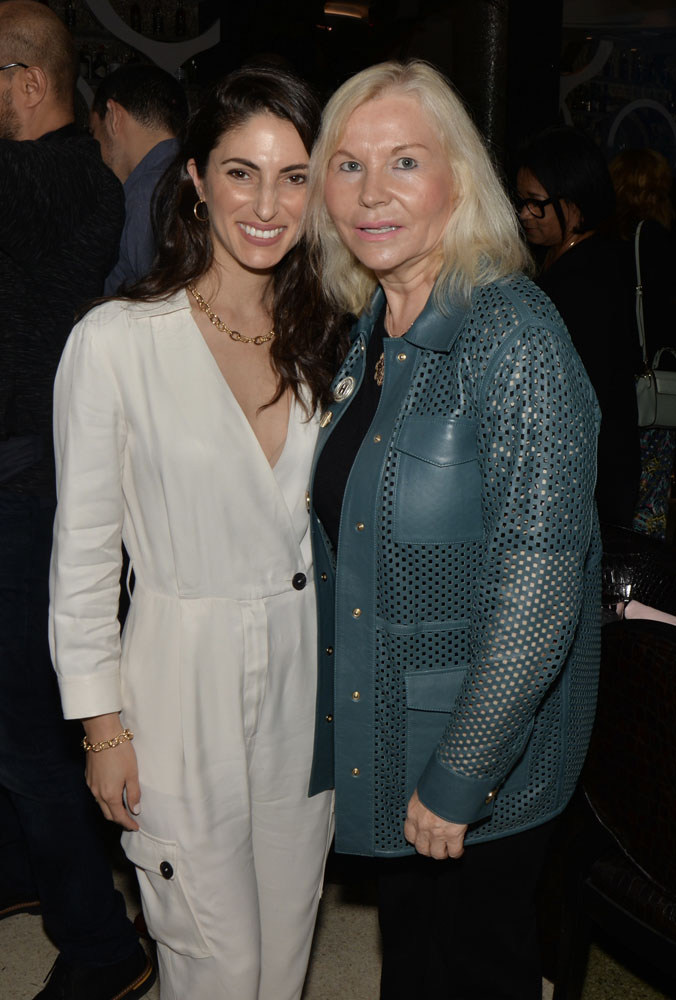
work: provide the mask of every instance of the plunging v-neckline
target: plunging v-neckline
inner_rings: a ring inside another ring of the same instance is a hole
[[[240,415],[244,423],[249,430],[260,452],[270,469],[274,472],[286,448],[289,436],[289,431],[293,401],[289,397],[287,392],[286,419],[286,428],[281,446],[278,450],[274,462],[269,459],[253,426],[226,377],[203,333],[193,316],[190,302],[188,298],[188,306],[192,325],[210,361],[210,366]]]

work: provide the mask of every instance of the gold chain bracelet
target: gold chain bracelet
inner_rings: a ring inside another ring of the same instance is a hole
[[[109,740],[104,740],[92,745],[85,736],[82,741],[82,746],[85,751],[91,751],[95,753],[101,752],[102,750],[119,746],[121,743],[133,740],[135,734],[126,728],[123,732]]]

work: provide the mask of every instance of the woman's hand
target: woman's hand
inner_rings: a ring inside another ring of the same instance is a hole
[[[406,840],[413,845],[418,853],[437,859],[458,858],[464,853],[464,837],[467,830],[467,824],[458,824],[444,820],[432,812],[423,805],[416,790],[410,799],[404,833]]]
[[[127,830],[138,830],[139,826],[133,815],[140,813],[140,790],[135,752],[131,742],[125,741],[115,747],[104,749],[97,753],[90,750],[86,755],[86,782],[99,805],[105,818],[118,823]],[[88,741],[93,744],[116,737],[124,729],[117,712],[82,720]],[[126,791],[126,806],[123,796]]]

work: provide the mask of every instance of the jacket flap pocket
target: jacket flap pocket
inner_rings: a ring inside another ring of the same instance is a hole
[[[450,713],[461,686],[466,669],[461,667],[450,670],[427,670],[423,669],[413,672],[407,673],[405,679],[407,703],[407,708],[423,711]]]
[[[189,860],[179,850],[177,843],[156,838],[140,830],[131,832],[125,830],[122,835],[122,846],[128,858],[135,866],[143,901],[143,907],[150,936],[173,952],[195,958],[207,958],[213,953],[202,931],[197,915],[199,904],[194,905],[197,891],[189,876],[179,871],[177,864],[181,857],[185,858],[185,867],[190,867]]]
[[[161,840],[151,836],[141,830],[137,830],[124,837],[124,849],[127,856],[132,863],[143,870],[161,875],[166,879],[172,878],[176,870],[177,847],[175,842]]]
[[[453,420],[424,417],[408,417],[404,421],[397,437],[396,446],[398,450],[418,459],[440,467],[455,465],[476,459],[476,427],[474,422],[466,420]]]

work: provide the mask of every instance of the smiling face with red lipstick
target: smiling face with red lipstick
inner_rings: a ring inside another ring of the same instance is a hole
[[[225,133],[210,153],[204,175],[200,178],[194,158],[188,161],[187,166],[199,198],[205,201],[212,238],[215,263],[227,272],[242,267],[248,270],[267,271],[275,267],[296,241],[305,200],[305,187],[309,156],[297,131],[290,122],[268,113],[252,115],[244,124]]]
[[[374,271],[381,283],[421,283],[431,287],[440,268],[442,241],[456,202],[454,181],[448,158],[418,99],[413,95],[392,91],[362,104],[350,115],[336,151],[330,159],[324,190],[327,210],[342,240],[362,264]]]

